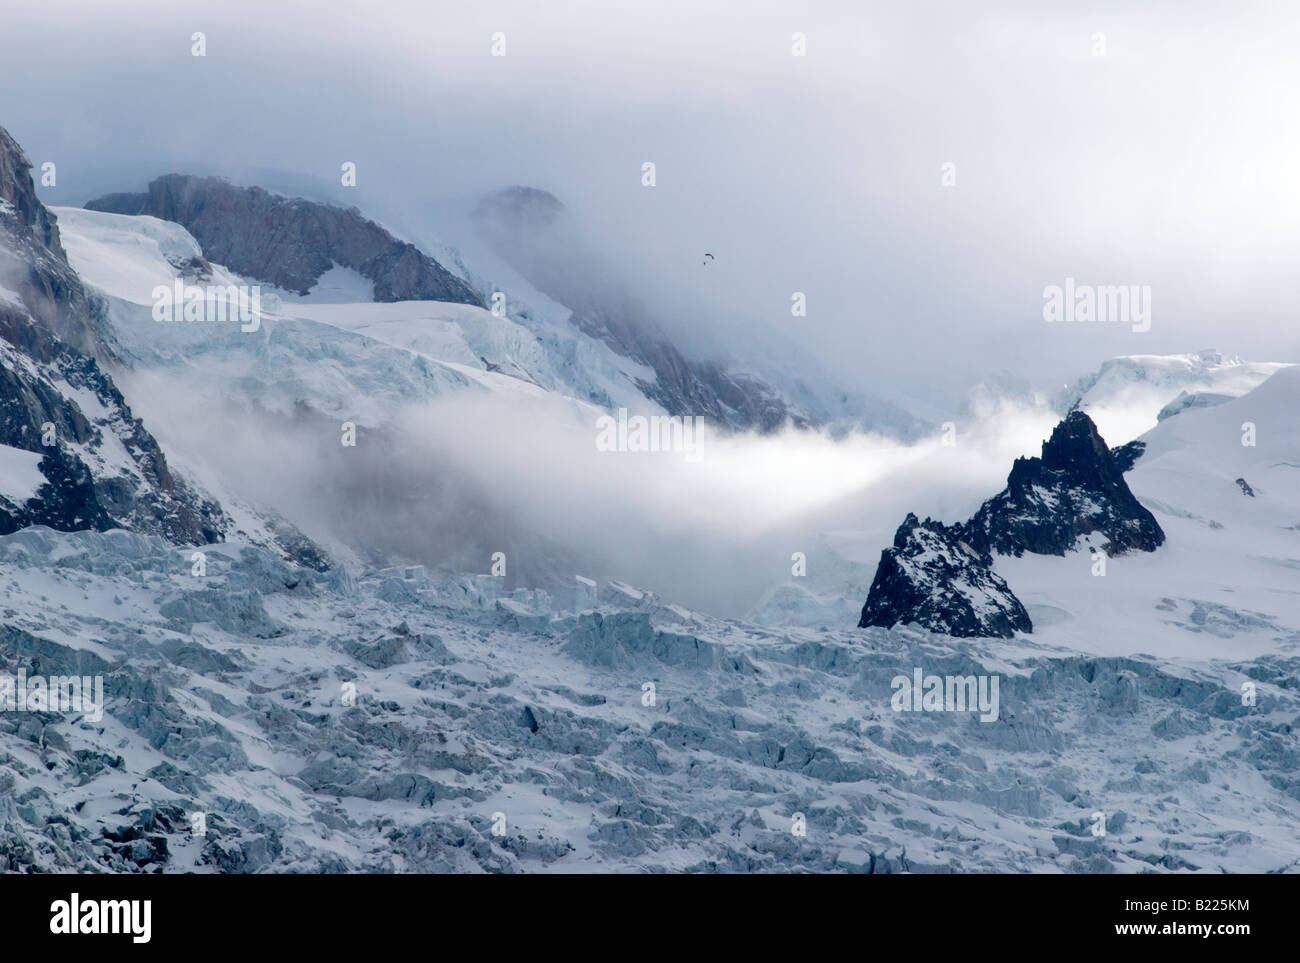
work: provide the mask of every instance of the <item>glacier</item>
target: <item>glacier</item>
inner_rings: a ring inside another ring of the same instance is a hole
[[[961,641],[914,629],[773,630],[690,611],[625,586],[603,585],[580,612],[537,590],[506,593],[490,575],[436,579],[420,568],[317,572],[288,563],[266,549],[232,544],[209,547],[206,575],[194,576],[189,553],[154,536],[31,528],[0,539],[4,672],[23,662],[47,672],[103,673],[109,706],[102,722],[48,713],[0,713],[0,868],[10,871],[239,872],[559,871],[1136,872],[1153,870],[1282,871],[1300,866],[1297,655],[1201,660],[1091,655],[1036,641]],[[966,713],[894,713],[890,680],[910,665],[949,675],[996,675],[1001,680],[1000,717],[990,724]],[[1238,697],[1243,681],[1257,686],[1258,704],[1247,709]],[[806,836],[791,834],[795,814],[805,815]],[[1106,835],[1094,835],[1096,812],[1105,813]]]
[[[1300,608],[1294,583],[1300,564],[1298,369],[1202,354],[1118,359],[1059,402],[1097,417],[1110,445],[1142,437],[1126,481],[1168,537],[1156,552],[1116,556],[1097,578],[1086,537],[1061,555],[998,556],[995,568],[1023,602],[1034,632],[962,639],[912,626],[854,628],[880,532],[825,528],[807,539],[807,577],[772,578],[744,617],[728,617],[629,581],[579,547],[538,537],[510,555],[510,576],[484,574],[491,540],[532,520],[506,515],[483,478],[442,475],[438,460],[393,467],[432,412],[453,421],[481,400],[494,418],[525,410],[573,427],[645,397],[654,370],[571,328],[570,312],[502,262],[433,250],[448,270],[480,291],[505,289],[507,317],[471,303],[369,300],[364,277],[334,265],[307,292],[279,290],[255,332],[157,324],[149,313],[153,286],[178,280],[240,285],[250,280],[211,260],[183,226],[151,217],[59,208],[54,212],[111,374],[166,452],[177,482],[221,506],[223,529],[211,543],[154,530],[59,531],[37,524],[0,536],[0,675],[102,677],[105,714],[0,711],[0,870],[15,872],[1294,872],[1300,869]],[[996,681],[997,714],[893,711],[894,679],[915,674]],[[499,525],[467,549],[421,558],[429,534],[410,522],[397,545],[372,540],[365,488],[401,518],[470,489],[444,542]],[[827,504],[880,478],[879,465],[844,479],[809,456],[823,488],[791,493],[790,517],[813,526]],[[333,520],[305,511],[303,492],[279,490],[278,463],[296,458],[321,490],[336,486]],[[0,492],[20,499],[35,482],[26,451],[0,461]],[[340,482],[339,422],[358,424],[365,472]],[[673,523],[715,535],[722,564],[754,551],[687,511]],[[70,382],[58,391],[107,426],[117,412]],[[840,414],[915,424],[856,399]],[[767,454],[747,452],[743,474],[761,479]],[[664,478],[665,503],[682,502],[680,478]],[[928,450],[925,441],[887,453],[902,462]],[[746,516],[753,496],[732,492],[736,514]],[[704,474],[701,483],[727,488],[732,476]]]

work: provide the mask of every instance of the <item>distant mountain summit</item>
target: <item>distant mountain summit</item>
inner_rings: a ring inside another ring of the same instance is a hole
[[[655,378],[638,380],[638,390],[672,414],[701,416],[715,423],[739,429],[775,430],[788,422],[804,427],[816,421],[759,378],[730,370],[723,362],[686,358],[647,307],[630,292],[623,277],[591,247],[563,203],[547,191],[515,185],[482,198],[475,210],[476,222],[487,245],[538,290],[572,311],[571,323],[588,337],[598,340],[618,354],[651,369]]]
[[[479,200],[473,215],[480,221],[498,219],[514,226],[535,229],[548,228],[567,213],[567,208],[560,200],[548,191],[532,187],[515,185],[485,196]]]
[[[1052,399],[1062,415],[1076,408],[1088,414],[1112,443],[1123,443],[1139,436],[1166,419],[1185,411],[1218,405],[1252,391],[1288,363],[1252,362],[1211,349],[1184,354],[1119,356],[1105,361],[1098,369],[1065,388]]]
[[[1015,631],[1032,632],[1031,620],[1019,599],[993,569],[993,554],[1020,556],[1026,553],[1061,556],[1074,549],[1082,537],[1097,534],[1105,538],[1102,548],[1111,556],[1135,550],[1155,551],[1166,538],[1155,518],[1133,495],[1122,475],[1142,455],[1142,442],[1131,443],[1113,451],[1107,447],[1089,416],[1080,411],[1073,411],[1062,420],[1042,447],[1041,457],[1017,458],[1002,492],[986,501],[967,523],[949,526],[910,514],[896,533],[893,546],[883,551],[858,627],[917,624],[936,632],[961,637],[1011,637]]]
[[[132,215],[146,214],[183,225],[199,243],[207,259],[223,265],[240,274],[304,295],[335,265],[353,269],[373,282],[375,301],[440,301],[485,306],[482,297],[471,287],[413,245],[398,239],[354,208],[343,208],[298,198],[286,198],[257,187],[241,188],[217,177],[170,174],[155,179],[144,193],[113,193],[86,203],[89,210]]]

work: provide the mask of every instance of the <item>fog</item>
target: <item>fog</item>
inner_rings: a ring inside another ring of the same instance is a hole
[[[1255,360],[1300,361],[1297,327],[1300,157],[1300,6],[1275,3],[1083,2],[1059,8],[1028,2],[773,3],[264,3],[183,4],[128,1],[102,9],[59,0],[8,11],[0,46],[0,118],[36,162],[57,164],[57,185],[39,189],[47,204],[77,204],[107,191],[138,190],[161,172],[225,172],[236,180],[356,205],[400,233],[456,243],[465,222],[437,212],[467,209],[481,194],[519,183],[552,191],[570,210],[594,259],[686,347],[728,358],[784,357],[790,344],[818,359],[848,390],[889,398],[930,419],[971,403],[976,386],[1014,381],[1050,392],[1116,354],[1187,352],[1211,346]],[[811,579],[824,532],[851,531],[866,571],[907,510],[957,520],[1000,486],[1014,455],[1034,452],[1052,424],[1045,409],[993,400],[974,411],[953,448],[932,440],[906,447],[866,434],[835,441],[817,432],[708,437],[701,460],[596,453],[592,427],[567,410],[519,409],[475,396],[393,416],[406,441],[343,463],[291,425],[174,411],[164,382],[129,378],[131,403],[179,458],[205,459],[250,495],[279,506],[313,535],[375,552],[487,571],[486,551],[507,550],[530,578],[566,571],[630,579],[689,603],[738,612],[788,572],[792,551],[808,551]],[[1044,323],[1043,289],[1072,277],[1084,284],[1150,286],[1152,326]],[[357,164],[358,187],[340,186],[339,166]],[[807,295],[807,317],[791,316],[791,293]],[[194,32],[203,31],[206,56],[192,56]],[[793,34],[806,38],[806,56],[792,56]],[[644,163],[655,164],[655,186],[643,186]]]
[[[75,203],[106,190],[136,189],[164,170],[205,169],[336,186],[342,161],[358,164],[358,188],[332,190],[340,201],[400,213],[518,183],[550,189],[604,242],[604,253],[684,336],[756,352],[787,337],[825,361],[852,389],[925,403],[961,399],[972,384],[1002,372],[1052,383],[1071,380],[1109,355],[1219,349],[1259,360],[1297,359],[1295,252],[1300,233],[1298,17],[1293,3],[1086,2],[1059,9],[1038,3],[650,3],[226,3],[210,6],[130,1],[102,9],[58,0],[8,11],[1,46],[0,118],[38,162],[57,162],[58,186],[42,190],[48,203]],[[1042,289],[1069,276],[1091,284],[1141,284],[1153,287],[1153,329],[1138,335],[1123,326],[1043,324]],[[807,294],[808,317],[790,317],[791,292]],[[206,57],[191,56],[192,32],[205,32]],[[641,164],[656,164],[657,186],[641,186]],[[806,34],[807,56],[791,56],[793,33]],[[955,164],[955,186],[941,187],[942,164]],[[505,34],[505,57],[490,54],[495,32]],[[701,271],[703,250],[718,260]]]
[[[857,434],[835,440],[820,432],[721,434],[705,429],[691,452],[599,451],[592,409],[553,396],[522,405],[514,398],[466,392],[397,412],[390,429],[359,429],[356,448],[340,447],[337,421],[273,414],[236,404],[176,405],[193,387],[188,377],[153,372],[123,374],[124,392],[174,460],[237,510],[229,490],[277,510],[334,554],[372,564],[420,563],[448,572],[488,572],[495,551],[507,556],[507,588],[571,586],[573,576],[618,579],[710,613],[743,617],[772,585],[790,581],[793,552],[804,553],[812,590],[865,596],[878,556],[907,512],[960,521],[1002,486],[1015,456],[1035,453],[1059,416],[1043,407],[990,402],[945,445],[941,436],[904,447],[885,437]]]

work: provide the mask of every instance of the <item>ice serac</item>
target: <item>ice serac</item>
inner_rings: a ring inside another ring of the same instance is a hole
[[[92,210],[131,215],[147,214],[183,225],[201,245],[206,257],[238,273],[304,295],[335,265],[351,268],[373,282],[375,301],[442,301],[485,306],[481,297],[467,284],[410,243],[398,239],[357,210],[273,194],[259,187],[238,187],[221,178],[170,174],[155,179],[144,193],[114,193],[91,201],[85,206]]]
[[[936,636],[918,629],[787,629],[777,633],[692,611],[613,582],[587,594],[579,614],[531,588],[505,593],[500,577],[464,574],[432,579],[420,567],[314,573],[238,541],[209,551],[206,577],[192,578],[188,553],[150,535],[29,530],[0,538],[5,616],[0,622],[0,673],[104,675],[102,718],[83,712],[0,712],[0,873],[890,872],[1294,872],[1300,861],[1295,802],[1300,799],[1299,656],[1287,649],[1253,660],[1225,647],[1211,659],[1099,656],[1050,643],[1041,647]],[[895,678],[919,669],[942,676],[999,678],[997,719],[984,722],[975,711],[891,712]],[[1249,678],[1259,690],[1257,706],[1242,706],[1240,684]],[[791,835],[791,812],[807,813],[808,836]],[[1105,808],[1107,837],[1092,836],[1092,812]],[[1170,631],[1165,611],[1133,628]]]
[[[57,219],[37,198],[29,160],[7,131],[0,128],[0,446],[39,456],[40,481],[28,497],[12,491],[0,497],[0,534],[39,523],[64,531],[126,527],[190,545],[220,539],[227,523],[219,505],[191,491],[171,470],[155,439],[135,417],[103,366],[113,355],[99,334],[95,312],[78,275],[69,264],[60,241]]]
[[[940,634],[958,637],[1013,637],[1016,631],[1032,632],[1032,623],[1025,608],[1000,576],[993,571],[991,557],[976,551],[962,539],[961,526],[948,526],[928,518],[923,523],[911,512],[895,534],[893,546],[884,550],[859,620],[859,628],[915,624]]]
[[[1042,448],[1041,457],[1016,459],[1004,490],[984,503],[962,530],[964,539],[979,552],[1019,556],[1027,552],[1046,555],[1062,555],[1075,548],[1079,539],[1094,533],[1106,538],[1102,547],[1111,556],[1134,550],[1155,551],[1166,537],[1151,512],[1140,504],[1124,480],[1122,466],[1134,460],[1130,451],[1118,460],[1102,439],[1090,417],[1077,409],[1060,422]]]
[[[1134,439],[1170,417],[1191,410],[1218,405],[1252,391],[1279,370],[1289,365],[1283,362],[1252,362],[1211,349],[1184,354],[1123,356],[1109,359],[1096,370],[1058,393],[1054,402],[1063,414],[1078,408],[1088,414],[1113,443]]]

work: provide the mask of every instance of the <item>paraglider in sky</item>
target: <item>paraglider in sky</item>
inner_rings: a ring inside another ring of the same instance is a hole
[[[710,260],[716,260],[712,254],[706,251],[704,257]],[[708,263],[708,260],[702,262],[706,267]]]

